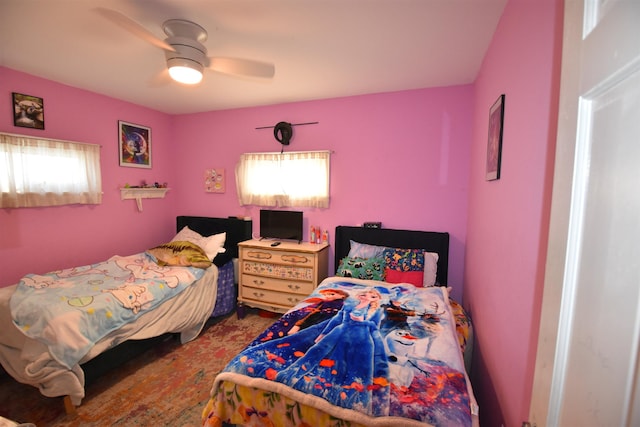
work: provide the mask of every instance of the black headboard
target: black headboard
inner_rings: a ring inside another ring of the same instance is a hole
[[[192,230],[204,236],[208,236],[221,233],[226,232],[225,246],[226,252],[217,256],[214,260],[215,265],[221,266],[232,258],[238,258],[238,242],[252,239],[252,221],[234,218],[216,218],[192,216],[177,216],[177,232],[187,226]]]
[[[443,232],[432,232],[360,227],[346,226],[337,226],[335,234],[335,269],[339,267],[339,261],[349,254],[350,246],[350,240],[361,243],[397,248],[412,249],[423,249],[427,252],[436,252],[439,256],[436,282],[440,284],[447,284],[448,272],[449,233]]]

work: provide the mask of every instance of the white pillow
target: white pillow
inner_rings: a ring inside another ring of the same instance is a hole
[[[428,252],[424,252],[424,268],[423,287],[429,287],[434,286],[436,282],[437,272],[437,263],[439,259],[439,255],[436,253]]]
[[[212,261],[217,254],[226,252],[224,245],[226,238],[226,234],[225,232],[206,237],[205,237],[185,226],[178,233],[171,241],[188,241],[201,247]]]
[[[349,258],[378,258],[383,257],[383,253],[386,247],[367,244],[357,242],[350,239],[350,249],[348,255]]]

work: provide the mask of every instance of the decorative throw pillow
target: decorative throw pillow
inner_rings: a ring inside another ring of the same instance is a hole
[[[214,259],[218,253],[223,253],[227,250],[223,247],[226,239],[226,233],[221,233],[206,237],[205,237],[185,226],[180,231],[170,242],[179,241],[188,241],[201,247],[206,253],[210,260]]]
[[[147,250],[147,253],[155,257],[157,264],[161,266],[169,265],[172,266],[191,266],[205,269],[211,266],[212,262],[202,248],[192,242],[186,241],[173,241]]]
[[[389,283],[407,283],[412,284],[417,287],[423,287],[424,276],[424,272],[420,271],[408,271],[404,272],[385,268],[385,281]]]
[[[375,280],[384,281],[384,258],[371,258],[349,257],[347,256],[340,261],[340,265],[336,273],[337,276],[359,278],[357,279]]]
[[[388,248],[383,251],[385,266],[385,281],[392,283],[410,283],[417,287],[424,287],[424,251],[421,249],[406,249]]]
[[[413,283],[422,279],[422,284],[418,283],[416,286],[428,287],[435,286],[437,274],[437,263],[439,259],[439,255],[434,252],[424,252],[424,269],[422,274],[418,271],[399,269],[396,263],[385,271],[385,281],[393,283],[399,283],[404,282]],[[399,249],[360,243],[350,239],[350,250],[348,254],[350,258],[385,258],[384,250],[397,251],[412,251],[419,252],[419,249]]]

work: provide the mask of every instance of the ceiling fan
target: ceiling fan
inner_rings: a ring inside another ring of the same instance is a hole
[[[149,43],[164,50],[169,74],[172,79],[181,83],[193,85],[199,83],[202,79],[204,69],[208,69],[226,74],[265,78],[272,78],[276,72],[273,64],[254,60],[224,57],[208,57],[206,48],[203,43],[208,39],[207,31],[199,25],[191,21],[180,19],[169,19],[163,23],[162,28],[167,37],[163,41],[138,23],[119,12],[111,9],[97,8],[97,12],[107,19]]]

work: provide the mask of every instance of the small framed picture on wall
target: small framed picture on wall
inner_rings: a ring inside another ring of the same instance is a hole
[[[205,191],[213,193],[225,193],[225,168],[217,168],[215,169],[206,169],[204,174],[205,182]]]
[[[487,152],[486,169],[486,181],[495,180],[500,179],[502,142],[503,138],[504,108],[505,95],[503,93],[490,108]]]
[[[119,161],[120,166],[129,167],[148,168],[152,168],[151,135],[151,128],[123,121],[118,121],[119,148]]]
[[[43,99],[38,97],[13,92],[12,94],[14,117],[14,126],[38,129],[44,129],[44,106]]]

